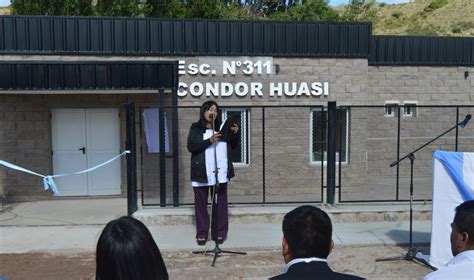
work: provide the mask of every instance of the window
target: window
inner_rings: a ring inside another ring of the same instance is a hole
[[[417,115],[417,102],[415,101],[406,101],[404,102],[403,115],[405,117],[416,117]]]
[[[249,110],[245,108],[221,108],[222,114],[222,121],[228,118],[232,118],[238,122],[240,126],[241,131],[240,132],[241,137],[240,140],[240,145],[231,151],[231,159],[233,163],[249,164],[249,154],[250,148],[249,133],[250,129],[249,124]]]
[[[314,108],[311,113],[311,125],[312,129],[311,138],[311,162],[316,163],[327,162],[327,111],[322,108]],[[343,163],[347,163],[348,159],[349,119],[349,108],[344,108],[342,107],[337,109],[336,118],[336,163],[339,163],[339,159]]]
[[[394,117],[398,116],[398,112],[399,102],[397,101],[386,101],[385,104],[385,111],[384,113],[385,117]]]

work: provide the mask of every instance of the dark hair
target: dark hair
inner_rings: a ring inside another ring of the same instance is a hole
[[[219,105],[214,101],[212,100],[208,100],[210,101],[206,101],[201,105],[200,110],[200,115],[199,124],[203,131],[203,133],[206,129],[206,121],[204,115],[204,113],[210,109],[213,105],[215,105],[217,110],[217,114],[215,122],[215,131],[219,131],[220,130],[221,120]]]
[[[286,214],[283,220],[283,235],[287,242],[292,258],[306,258],[310,257],[327,258],[330,252],[332,236],[332,225],[329,216],[323,211],[316,207],[307,205],[305,206],[301,206],[293,210]]]
[[[469,242],[474,245],[474,200],[470,200],[464,202],[455,208],[456,211],[453,223],[456,225],[460,232],[464,232],[468,233],[469,237]]]
[[[96,280],[128,280],[136,279],[145,280],[168,279],[168,274],[161,254],[150,232],[143,223],[131,217],[125,216],[109,222],[105,227],[100,236],[97,244],[96,257]]]

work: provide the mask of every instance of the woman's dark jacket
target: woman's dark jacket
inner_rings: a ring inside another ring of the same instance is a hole
[[[205,159],[205,150],[212,144],[209,139],[203,141],[203,134],[206,129],[199,120],[198,122],[192,124],[189,131],[187,142],[187,147],[191,155],[191,181],[202,183],[207,183],[208,181],[206,170]],[[239,133],[235,134],[230,133],[222,135],[220,141],[227,142],[227,154],[228,164],[227,177],[230,181],[230,179],[235,176],[234,169],[231,161],[230,156],[231,149],[234,149],[239,143],[240,136],[239,138],[240,130]]]

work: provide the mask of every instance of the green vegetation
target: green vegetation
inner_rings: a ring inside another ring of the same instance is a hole
[[[387,5],[383,8],[379,7],[377,15],[380,20],[374,22],[374,26],[373,30],[375,34],[402,35],[426,35],[449,36],[474,36],[474,5],[466,5],[465,0],[416,0],[412,3],[408,3],[396,5]]]
[[[287,10],[279,11],[276,12],[271,15],[270,18],[276,20],[304,21],[337,21],[339,18],[338,12],[331,8],[325,1],[321,0],[308,0],[300,4],[296,4]]]
[[[83,15],[140,17],[187,18],[218,19],[272,19],[276,20],[335,21],[340,19],[339,13],[328,5],[325,0],[262,0],[258,1],[252,0],[243,1],[237,0],[148,0],[144,1],[138,0],[46,0],[13,0],[12,7],[12,14],[31,15]],[[350,20],[350,9],[342,16],[346,20]],[[356,15],[351,17],[358,21],[361,15]],[[365,2],[359,0],[353,2]],[[361,11],[353,10],[358,13]]]
[[[91,1],[85,0],[51,0],[47,1],[31,0],[14,0],[12,4],[13,11],[22,11],[18,14],[37,15],[69,15],[73,16],[82,15],[93,15],[93,7]]]
[[[374,23],[377,19],[377,12],[375,2],[362,0],[352,0],[351,4],[345,6],[341,16],[342,20],[349,21],[359,21],[370,22]]]
[[[263,19],[297,21],[360,21],[373,23],[373,34],[402,35],[433,35],[456,36],[474,36],[474,5],[469,5],[463,0],[415,0],[411,3],[391,5],[384,3],[377,3],[373,0],[352,0],[350,4],[334,8],[328,5],[328,0],[182,0],[13,0],[11,7],[0,11],[0,14],[45,15],[81,15],[143,17],[178,18],[229,19]]]
[[[448,0],[435,0],[429,4],[423,11],[423,13],[429,13],[442,7],[448,4]]]
[[[97,15],[110,16],[120,16],[135,17],[143,15],[145,11],[145,7],[138,2],[140,1],[134,0],[98,0],[95,9]],[[82,0],[85,1],[87,0]]]
[[[397,11],[395,12],[394,12],[390,15],[393,17],[397,19],[401,18],[403,14],[401,13],[403,12]]]

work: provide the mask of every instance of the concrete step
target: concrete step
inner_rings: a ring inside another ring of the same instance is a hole
[[[390,222],[409,221],[410,215],[410,207],[408,203],[403,203],[389,204],[385,203],[383,204],[341,204],[334,206],[320,204],[316,205],[325,211],[329,214],[333,223],[354,223],[377,222]],[[229,223],[234,224],[275,223],[280,224],[285,214],[291,210],[297,207],[297,205],[266,205],[244,206],[237,205],[233,206],[229,206]],[[187,225],[194,224],[194,208],[191,206],[183,206],[179,207],[141,207],[133,216],[148,225]],[[417,203],[413,205],[413,221],[426,221],[431,220],[431,213],[432,207],[431,203]]]

